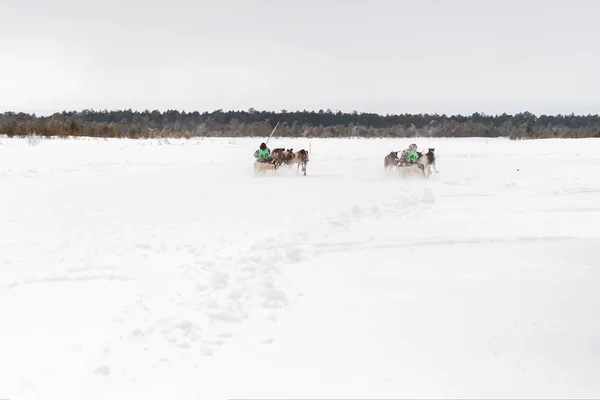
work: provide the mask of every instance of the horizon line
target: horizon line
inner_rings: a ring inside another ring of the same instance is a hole
[[[150,113],[157,111],[162,114],[173,111],[181,113],[191,114],[196,113],[201,114],[234,113],[264,113],[279,114],[312,113],[337,114],[339,113],[349,115],[375,115],[380,117],[407,116],[415,116],[420,115],[427,116],[466,117],[477,115],[488,117],[513,116],[521,114],[529,114],[535,117],[546,116],[572,116],[579,117],[600,116],[600,110],[595,113],[576,113],[572,111],[568,113],[543,113],[537,114],[528,110],[512,113],[505,112],[499,113],[488,113],[480,111],[476,111],[469,113],[450,113],[428,112],[412,113],[414,112],[392,113],[384,113],[354,110],[350,111],[345,111],[338,109],[324,108],[314,109],[296,109],[292,110],[284,108],[278,111],[266,109],[256,109],[252,107],[245,109],[230,109],[226,110],[221,108],[210,110],[191,110],[172,108],[161,109],[157,108],[150,109],[116,108],[112,109],[104,108],[94,108],[66,109],[49,113],[40,113],[10,110],[1,111],[0,115],[13,114],[24,114],[29,116],[42,117],[50,117],[58,114],[69,113],[82,113],[88,111],[99,113],[106,113],[130,111],[136,113]]]

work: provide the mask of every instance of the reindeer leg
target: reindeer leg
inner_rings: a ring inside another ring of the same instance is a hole
[[[303,176],[306,176],[306,168],[307,164],[305,163],[304,162],[302,166],[303,168]]]

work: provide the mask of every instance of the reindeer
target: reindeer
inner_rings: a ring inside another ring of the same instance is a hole
[[[436,159],[434,151],[435,151],[435,148],[429,148],[427,153],[423,154],[424,153],[418,153],[419,157],[417,161],[418,165],[422,165],[424,174],[427,172],[427,176],[431,175],[432,167],[435,173],[439,173],[437,170],[435,165]]]
[[[308,152],[306,150],[302,149],[301,150],[295,153],[294,154],[293,159],[293,163],[297,163],[297,174],[298,174],[300,166],[302,166],[303,176],[306,176],[306,167],[309,160]]]
[[[280,166],[284,164],[288,164],[289,165],[293,163],[294,154],[292,149],[276,148],[278,149],[274,149],[271,153],[271,157],[273,158],[274,162],[277,166]]]
[[[399,161],[397,152],[390,152],[384,159],[384,168],[387,170],[393,167],[397,167]]]

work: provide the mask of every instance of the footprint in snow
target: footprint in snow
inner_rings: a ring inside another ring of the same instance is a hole
[[[199,292],[204,292],[210,289],[210,287],[206,285],[202,284],[197,284],[196,286],[196,290]]]
[[[228,283],[229,277],[227,273],[215,271],[211,276],[210,279],[210,283],[212,287],[218,289],[226,287]]]
[[[214,312],[208,313],[208,317],[214,320],[225,322],[234,323],[239,323],[241,322],[243,318],[234,314],[230,312],[224,311],[216,311],[218,312]]]
[[[110,373],[110,367],[103,365],[104,366],[100,366],[94,370],[94,372],[101,375],[108,376]]]
[[[235,301],[240,299],[243,295],[240,291],[233,291],[229,294],[228,298]]]
[[[265,289],[261,292],[261,296],[266,300],[276,301],[287,302],[288,300],[286,294],[281,290],[276,288],[270,287]]]
[[[276,316],[272,313],[270,313],[268,317],[266,319],[267,321],[276,322],[277,322],[277,320]]]
[[[216,261],[212,260],[207,260],[201,259],[203,260],[197,260],[194,262],[195,264],[210,268],[214,267],[216,265]]]
[[[290,262],[299,262],[304,261],[305,257],[301,248],[293,246],[289,246],[284,248],[285,253]]]
[[[134,337],[139,337],[143,336],[143,331],[141,329],[137,328],[131,332],[131,336]]]
[[[221,340],[205,340],[204,343],[211,345],[217,346],[221,346],[226,342],[224,342]]]
[[[186,245],[185,247],[188,252],[193,254],[197,254],[196,250],[193,246],[189,245]]]
[[[203,356],[211,356],[213,355],[213,351],[206,345],[202,345],[199,350],[200,350],[200,354]]]
[[[187,332],[192,330],[193,328],[193,323],[187,320],[185,320],[180,322],[175,325],[179,330],[185,331]]]
[[[434,196],[432,191],[430,189],[426,188],[427,189],[424,189],[423,195],[421,198],[421,203],[426,204],[432,204],[436,202],[435,196]]]

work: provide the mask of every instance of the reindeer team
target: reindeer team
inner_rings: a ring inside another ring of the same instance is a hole
[[[432,169],[438,174],[435,164],[436,159],[435,154],[435,148],[429,148],[427,153],[422,153],[417,150],[417,145],[413,143],[409,147],[409,148],[400,152],[390,152],[384,159],[384,168],[387,170],[394,167],[400,171],[404,172],[406,168],[417,168],[421,170],[424,176],[429,177]],[[402,153],[399,156],[398,153]]]
[[[271,154],[274,162],[278,167],[282,165],[290,165],[297,164],[297,173],[300,167],[302,167],[303,175],[306,176],[306,165],[309,160],[307,151],[303,149],[297,152],[294,152],[293,149],[275,148]]]
[[[257,160],[255,163],[255,172],[257,173],[262,172],[263,173],[267,170],[275,170],[284,165],[287,166],[297,165],[297,175],[301,166],[302,168],[303,175],[306,176],[306,167],[309,160],[308,153],[305,149],[294,152],[293,149],[275,148],[272,152],[263,144],[261,144],[261,148],[254,153]],[[266,158],[261,158],[261,152],[264,152]]]

